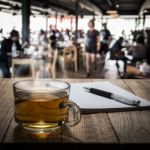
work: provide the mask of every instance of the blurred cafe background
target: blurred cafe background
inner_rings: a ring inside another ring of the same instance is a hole
[[[83,78],[116,79],[144,79],[150,77],[150,0],[42,0],[0,0],[0,78],[49,78]]]

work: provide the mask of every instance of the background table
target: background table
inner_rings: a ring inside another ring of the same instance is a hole
[[[110,143],[122,144],[125,143],[150,143],[150,110],[138,111],[132,111],[108,113],[84,114],[83,114],[81,118],[81,122],[76,126],[68,129],[60,133],[61,134],[47,136],[46,138],[41,136],[40,138],[38,137],[32,136],[28,134],[20,134],[18,131],[17,125],[13,117],[14,110],[13,97],[12,84],[20,79],[1,79],[0,82],[0,143],[26,142],[30,142],[63,143]],[[150,80],[107,80],[127,90],[136,94],[137,95],[150,100]],[[105,80],[93,79],[65,79],[65,81],[72,82],[90,82],[103,81]]]
[[[30,65],[32,77],[34,78],[35,77],[35,73],[34,64],[35,62],[33,58],[13,58],[12,61],[12,77],[15,77],[15,65]]]

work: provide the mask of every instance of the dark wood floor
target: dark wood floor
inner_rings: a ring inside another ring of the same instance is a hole
[[[96,60],[96,70],[95,70],[93,65],[92,69],[91,74],[89,78],[108,79],[116,79],[120,78],[117,71],[116,65],[116,61],[107,59],[105,60],[103,60],[99,55]],[[86,73],[85,66],[85,62],[81,62],[78,67],[78,71],[76,72],[74,71],[73,64],[66,64],[66,66],[65,71],[63,71],[60,64],[58,64],[56,72],[56,78],[80,78],[82,79],[87,78]],[[45,70],[45,72],[43,75],[43,71],[40,71],[39,76],[36,77],[39,78],[47,78],[51,77],[49,73]],[[120,65],[122,69],[123,65],[120,61]]]

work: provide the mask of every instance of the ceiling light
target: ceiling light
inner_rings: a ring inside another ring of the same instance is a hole
[[[110,14],[115,14],[119,13],[115,10],[107,10],[107,12],[105,13]]]

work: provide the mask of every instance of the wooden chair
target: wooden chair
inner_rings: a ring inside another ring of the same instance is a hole
[[[77,66],[77,48],[74,46],[68,46],[70,47],[65,47],[63,50],[63,54],[60,58],[60,59],[62,63],[62,68],[64,72],[65,68],[66,63],[70,63],[73,62],[74,64],[74,69],[76,73],[78,69]]]

